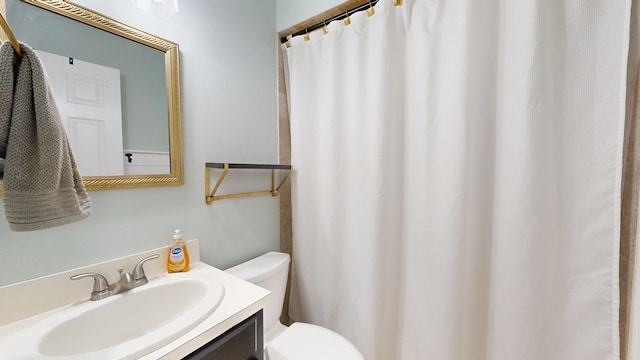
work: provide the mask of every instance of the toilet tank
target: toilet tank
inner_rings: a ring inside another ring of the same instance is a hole
[[[290,258],[288,254],[279,252],[270,252],[225,270],[226,272],[243,279],[268,290],[271,292],[271,298],[263,312],[264,326],[265,332],[279,322],[283,304],[287,281]]]

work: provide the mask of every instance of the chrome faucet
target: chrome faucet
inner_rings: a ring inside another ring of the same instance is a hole
[[[108,297],[146,284],[148,280],[145,274],[143,266],[146,261],[152,260],[158,258],[160,254],[154,254],[139,261],[135,266],[131,274],[121,269],[118,270],[120,275],[119,280],[113,284],[109,284],[107,279],[102,275],[98,273],[82,273],[70,277],[71,280],[76,280],[88,277],[94,278],[94,282],[93,289],[90,296],[90,300],[94,301],[104,299]]]

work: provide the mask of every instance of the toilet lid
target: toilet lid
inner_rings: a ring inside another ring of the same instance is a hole
[[[355,347],[353,344],[340,335],[328,329],[315,325],[303,323],[294,323],[279,336],[270,343],[266,349],[269,360],[325,360],[329,359],[334,360],[364,360],[364,358]]]

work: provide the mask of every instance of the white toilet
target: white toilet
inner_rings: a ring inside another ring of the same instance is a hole
[[[263,311],[263,318],[265,358],[271,360],[364,360],[364,358],[355,347],[346,339],[340,335],[328,329],[315,325],[303,323],[295,323],[288,327],[281,324],[279,320],[283,304],[287,281],[290,258],[287,253],[270,252],[228,269],[227,272],[271,291],[271,299]]]

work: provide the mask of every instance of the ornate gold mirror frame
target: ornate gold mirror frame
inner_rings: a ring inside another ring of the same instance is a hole
[[[161,51],[165,54],[165,64],[168,96],[170,168],[170,174],[107,176],[92,176],[83,177],[83,182],[87,190],[97,190],[176,185],[183,185],[182,117],[181,110],[181,100],[179,76],[179,48],[177,44],[137,29],[83,7],[64,0],[21,0],[24,2],[78,21]],[[0,5],[5,5],[3,0]]]

